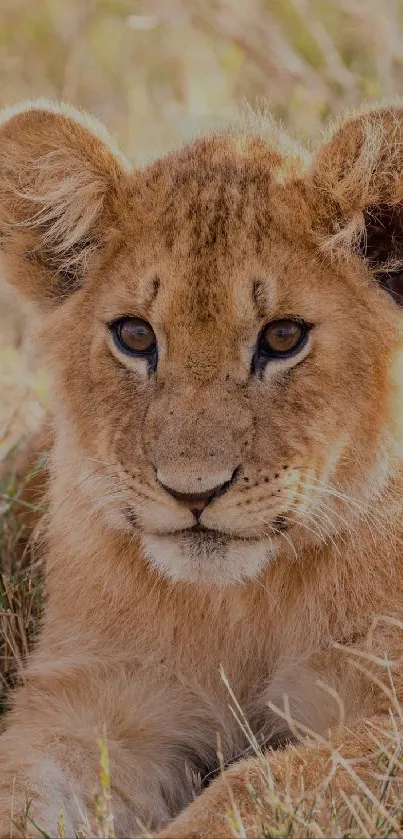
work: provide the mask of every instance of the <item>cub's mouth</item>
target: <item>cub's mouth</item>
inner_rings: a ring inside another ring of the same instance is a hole
[[[207,585],[230,585],[256,577],[262,568],[275,553],[273,544],[271,539],[239,538],[197,523],[191,527],[166,534],[153,534],[142,531],[141,542],[146,556],[152,567],[162,575],[176,581],[180,580]]]
[[[186,535],[204,540],[214,542],[215,539],[218,544],[221,541],[244,543],[261,541],[257,537],[245,535],[240,536],[216,529],[208,527],[198,522],[194,526],[175,531],[170,534],[174,537]],[[273,529],[273,537],[284,530],[288,529],[288,525],[285,521]],[[280,519],[284,517],[277,517]]]
[[[138,529],[140,540],[145,557],[149,563],[160,575],[175,581],[195,582],[204,585],[231,585],[257,577],[265,565],[278,555],[281,545],[281,537],[284,531],[289,529],[293,522],[289,515],[276,515],[264,531],[260,529],[258,533],[239,533],[226,529],[224,520],[222,529],[204,523],[200,519],[190,524],[177,522],[172,528],[166,521],[160,530],[161,521],[154,531],[152,520],[148,522],[148,526],[142,526],[136,515],[126,515],[126,521]]]

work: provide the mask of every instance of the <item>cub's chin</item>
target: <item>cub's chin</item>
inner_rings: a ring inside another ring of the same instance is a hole
[[[152,534],[143,532],[141,538],[143,547],[150,563],[157,571],[175,581],[186,581],[223,586],[238,583],[256,577],[264,566],[273,556],[273,547],[268,540],[237,539],[215,531],[194,531],[190,530],[164,535]]]

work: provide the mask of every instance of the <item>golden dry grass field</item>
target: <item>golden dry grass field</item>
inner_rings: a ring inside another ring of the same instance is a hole
[[[331,116],[364,101],[403,94],[403,0],[143,0],[0,0],[0,108],[39,96],[68,101],[93,113],[107,125],[128,157],[138,163],[163,152],[179,140],[234,113],[246,100],[253,106],[265,106],[307,144],[314,142]],[[29,553],[22,560],[15,548],[19,532],[13,514],[19,503],[17,486],[0,484],[0,651],[0,713],[7,687],[26,653],[40,606],[40,574]],[[36,428],[47,400],[46,382],[33,357],[25,315],[0,276],[0,461],[28,429]],[[349,836],[395,836],[401,820],[401,802],[396,800],[389,817],[382,807],[357,808]],[[282,816],[270,835],[336,836],[337,828],[329,815],[329,824],[320,826],[303,813],[296,822]],[[401,755],[400,743],[390,745],[390,753]],[[379,802],[385,794],[384,786],[380,785]]]

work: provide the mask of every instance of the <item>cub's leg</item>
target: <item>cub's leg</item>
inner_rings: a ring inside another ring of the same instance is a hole
[[[279,812],[285,824],[288,814],[315,811],[315,821],[322,826],[328,823],[332,808],[336,808],[339,827],[347,832],[351,814],[346,804],[346,796],[353,794],[361,798],[364,807],[383,798],[382,784],[393,769],[394,778],[390,795],[402,795],[403,777],[398,767],[400,759],[400,710],[403,699],[403,675],[401,665],[401,633],[393,628],[381,634],[374,644],[368,638],[363,645],[320,653],[311,659],[306,670],[290,671],[288,681],[286,670],[278,679],[274,678],[265,693],[266,699],[281,711],[286,695],[288,712],[295,738],[302,734],[297,722],[310,732],[310,739],[277,751],[268,750],[262,757],[243,760],[227,769],[158,836],[162,839],[230,839],[235,835],[253,839],[278,832]],[[387,760],[395,753],[394,767]],[[385,659],[384,650],[388,650],[389,659]]]
[[[27,836],[56,836],[61,811],[66,822],[65,836],[74,837],[82,824],[89,824],[89,835],[95,835],[94,809],[96,792],[100,792],[99,769],[101,759],[96,737],[106,737],[109,752],[111,795],[116,836],[137,836],[143,831],[161,827],[193,799],[186,767],[186,742],[192,735],[181,721],[174,718],[171,709],[179,707],[179,696],[150,683],[145,690],[146,677],[142,674],[136,691],[136,683],[116,672],[104,674],[86,683],[82,673],[69,673],[40,684],[30,684],[17,695],[16,709],[10,714],[8,729],[0,736],[0,838],[19,835],[13,824],[21,823],[28,808],[25,831]]]
[[[63,817],[66,837],[74,837],[82,826],[88,825],[89,835],[94,833],[96,795],[101,791],[97,780],[99,756],[94,745],[95,736],[70,737],[63,743],[63,730],[53,732],[59,742],[51,742],[50,733],[45,733],[43,743],[34,731],[28,732],[25,726],[21,725],[18,730],[12,729],[0,739],[1,772],[0,789],[0,839],[21,834],[25,836],[57,836],[59,822]],[[145,787],[145,776],[151,774],[146,760],[140,760],[135,767],[122,748],[115,744],[109,750],[113,776],[112,795],[117,835],[140,834],[143,820],[145,825],[163,823],[167,817],[167,811],[156,788],[154,798]],[[151,822],[151,812],[155,818]]]
[[[245,836],[249,839],[259,839],[267,835],[276,835],[279,828],[279,813],[283,812],[283,825],[287,824],[289,813],[295,809],[297,814],[308,813],[313,807],[315,820],[320,826],[328,823],[331,810],[335,806],[341,824],[343,807],[348,821],[352,814],[346,809],[344,796],[354,794],[364,799],[357,778],[370,788],[379,769],[375,762],[376,745],[363,724],[353,733],[339,732],[339,741],[335,740],[334,745],[342,759],[346,760],[347,769],[333,761],[333,752],[331,746],[288,746],[284,751],[268,752],[261,759],[253,758],[243,760],[228,769],[218,778],[166,828],[157,834],[158,839],[231,839],[235,836]],[[372,720],[378,730],[390,729],[390,720],[386,717]]]

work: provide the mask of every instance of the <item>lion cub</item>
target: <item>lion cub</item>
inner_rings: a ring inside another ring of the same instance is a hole
[[[164,828],[164,836],[232,837],[226,814],[235,801],[247,835],[254,836],[261,818],[247,784],[261,790],[260,761],[248,753],[248,739],[231,712],[221,667],[261,747],[268,750],[271,772],[280,789],[296,787],[303,762],[307,797],[330,772],[330,735],[365,777],[365,756],[375,749],[363,720],[375,717],[387,727],[392,691],[382,689],[384,650],[388,650],[396,694],[403,701],[400,622],[403,618],[402,378],[398,371],[402,350],[403,239],[403,107],[379,108],[348,117],[311,159],[266,119],[198,139],[141,170],[131,169],[100,125],[72,108],[39,101],[5,114],[0,127],[0,226],[3,269],[8,279],[42,316],[38,343],[53,375],[53,444],[50,456],[50,509],[47,533],[47,600],[41,632],[0,740],[0,835],[9,837],[13,822],[28,805],[27,835],[55,835],[61,809],[71,837],[91,815],[99,761],[96,737],[106,732],[109,749],[115,831],[121,837]],[[228,769],[193,801],[192,774],[209,779],[218,768],[217,733]],[[349,775],[340,768],[338,789],[348,789]],[[304,742],[306,729],[323,737]]]

